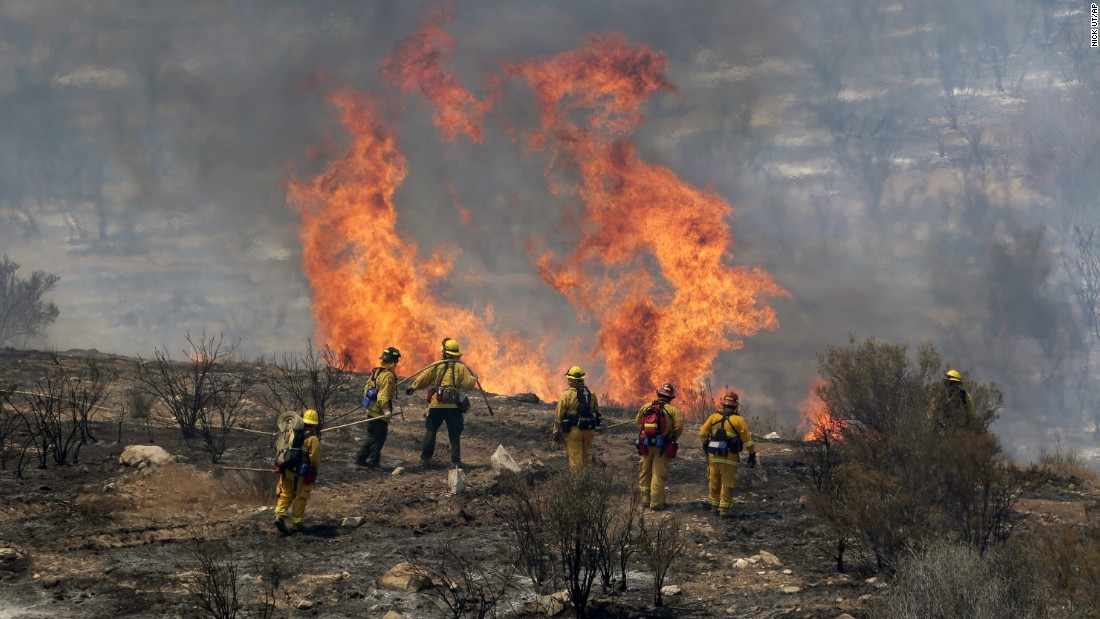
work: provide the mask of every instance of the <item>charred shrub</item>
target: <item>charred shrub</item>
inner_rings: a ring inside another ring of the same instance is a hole
[[[829,522],[836,540],[838,570],[845,570],[846,552],[854,555],[862,567],[892,574],[907,547],[920,547],[941,534],[983,553],[991,543],[1006,540],[1012,525],[1011,508],[1021,484],[1012,469],[1001,462],[999,443],[988,430],[1003,402],[996,386],[965,381],[976,411],[952,417],[950,394],[940,381],[945,368],[935,350],[925,345],[912,360],[905,347],[872,340],[858,343],[851,339],[846,346],[832,347],[819,358],[819,372],[825,381],[816,392],[827,408],[829,429],[820,439],[806,444],[812,507]]]
[[[479,619],[495,615],[497,605],[506,591],[511,588],[515,569],[514,565],[502,570],[490,568],[491,557],[486,555],[484,549],[460,548],[456,536],[445,540],[440,547],[433,547],[426,556],[417,557],[408,552],[401,553],[406,562],[415,565],[429,577],[434,585],[421,593],[432,599],[454,619],[465,617],[475,617]]]
[[[608,545],[621,543],[619,534],[615,533],[615,526],[627,526],[620,516],[619,502],[630,495],[630,485],[591,466],[574,471],[565,469],[554,472],[544,482],[532,483],[519,479],[512,481],[496,504],[497,512],[513,535],[515,552],[514,560],[518,568],[526,573],[538,587],[564,584],[577,617],[586,617],[593,584],[609,563],[608,557],[622,551],[623,546],[611,549]]]
[[[239,557],[227,540],[209,540],[197,538],[191,542],[189,550],[191,565],[185,568],[184,587],[207,615],[216,619],[235,619],[241,608],[240,594],[243,588],[243,581],[239,573]]]
[[[686,533],[679,518],[671,516],[664,518],[641,518],[639,544],[642,556],[653,577],[654,606],[659,607],[663,605],[662,590],[668,572],[677,559],[682,555],[686,544]]]

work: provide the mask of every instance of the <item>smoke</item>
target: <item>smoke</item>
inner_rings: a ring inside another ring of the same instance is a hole
[[[712,385],[737,387],[752,410],[774,409],[791,420],[814,379],[816,355],[851,334],[935,346],[950,363],[1003,386],[1009,406],[999,427],[1014,455],[1035,457],[1031,425],[1041,419],[1046,439],[1080,437],[1096,423],[1088,406],[1097,340],[1089,337],[1064,259],[1073,254],[1072,226],[1097,227],[1095,107],[1096,55],[1073,55],[1077,5],[1048,6],[1013,0],[903,4],[836,0],[798,9],[769,3],[683,2],[455,2],[443,32],[455,42],[448,56],[455,82],[472,95],[465,108],[479,129],[440,133],[430,93],[398,91],[386,60],[440,5],[426,2],[100,2],[84,5],[26,0],[0,6],[0,93],[6,113],[0,121],[0,250],[26,266],[62,275],[54,298],[63,313],[51,330],[49,345],[148,355],[154,346],[179,349],[184,331],[225,332],[251,354],[282,353],[314,334],[313,304],[318,297],[303,273],[298,213],[286,203],[288,183],[316,178],[353,141],[325,97],[338,89],[376,96],[379,113],[393,129],[409,168],[394,194],[397,234],[426,255],[454,245],[445,302],[491,322],[492,333],[545,334],[547,359],[602,364],[596,323],[546,284],[536,265],[542,251],[568,258],[582,238],[585,207],[571,190],[582,179],[550,150],[530,150],[523,134],[541,126],[538,95],[520,79],[486,82],[513,67],[578,50],[594,35],[613,33],[668,59],[662,75],[675,90],[653,92],[639,107],[641,122],[628,136],[638,158],[731,205],[729,266],[763,269],[789,295],[768,298],[779,327],[739,338],[743,347],[715,350]],[[353,350],[363,360],[378,351]]]

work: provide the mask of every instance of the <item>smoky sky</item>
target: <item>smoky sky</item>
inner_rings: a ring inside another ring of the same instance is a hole
[[[1088,24],[1078,5],[1003,1],[858,2],[458,1],[447,30],[458,42],[454,63],[463,85],[482,97],[486,78],[509,60],[550,56],[581,46],[592,33],[616,32],[666,55],[675,90],[650,99],[635,138],[640,156],[731,202],[732,262],[766,269],[792,297],[772,299],[781,325],[718,357],[712,387],[735,386],[754,412],[771,410],[792,423],[812,383],[817,354],[854,336],[935,346],[948,362],[1004,389],[1008,406],[998,427],[1011,454],[1033,458],[1059,436],[1069,444],[1095,425],[1091,339],[1065,258],[1074,254],[1072,229],[1097,227],[1097,118],[1074,93],[1097,91],[1097,54],[1070,54]],[[331,88],[353,88],[379,97],[410,164],[408,177],[395,196],[401,230],[424,251],[459,238],[455,275],[478,272],[484,277],[450,292],[460,303],[495,305],[501,328],[555,329],[562,341],[592,336],[592,326],[575,322],[568,302],[538,282],[524,243],[533,237],[562,252],[575,237],[568,226],[582,211],[577,198],[549,194],[543,153],[526,153],[509,129],[536,123],[533,95],[519,84],[506,84],[504,99],[486,118],[484,143],[442,142],[426,103],[384,84],[380,61],[435,2],[122,1],[62,2],[8,0],[0,5],[0,250],[29,270],[42,269],[62,276],[53,298],[62,312],[44,345],[146,355],[156,346],[178,351],[185,332],[225,332],[251,357],[294,349],[313,333],[309,288],[300,271],[296,214],[286,205],[286,181],[316,173],[347,138],[323,96]],[[473,215],[467,228],[459,221],[459,205]]]

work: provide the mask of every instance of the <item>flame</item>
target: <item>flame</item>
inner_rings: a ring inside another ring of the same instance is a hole
[[[374,351],[396,345],[417,368],[437,357],[443,336],[460,338],[464,353],[472,353],[486,389],[508,393],[533,391],[543,398],[552,398],[558,382],[545,365],[541,345],[534,345],[508,333],[497,337],[486,328],[487,321],[467,309],[439,300],[441,290],[446,290],[453,265],[452,255],[458,248],[440,245],[429,258],[422,258],[416,243],[399,235],[393,195],[407,174],[407,161],[398,149],[396,132],[379,116],[375,103],[360,93],[342,90],[328,95],[328,102],[340,110],[340,121],[352,137],[343,155],[329,162],[324,172],[311,180],[291,180],[287,199],[300,216],[303,269],[312,287],[313,311],[321,339],[357,352],[357,369],[371,368]]]
[[[570,252],[558,257],[537,238],[527,245],[543,282],[571,301],[581,322],[595,322],[596,337],[583,357],[604,362],[603,383],[594,386],[618,401],[632,403],[666,380],[684,387],[708,377],[719,351],[742,348],[742,338],[779,326],[774,311],[763,298],[789,295],[763,270],[732,266],[731,206],[712,190],[693,187],[667,168],[642,160],[630,139],[641,122],[641,106],[655,93],[676,91],[666,78],[666,56],[611,34],[591,37],[582,47],[552,57],[504,64],[503,78],[529,83],[539,108],[539,126],[519,133],[529,151],[550,153],[545,176],[553,195],[577,196],[584,210],[566,228],[579,236]],[[396,144],[395,133],[365,96],[341,91],[330,96],[353,140],[346,152],[314,180],[292,182],[288,199],[302,218],[303,267],[314,291],[314,312],[322,339],[356,350],[376,350],[395,344],[427,362],[444,335],[464,338],[491,389],[502,392],[533,391],[546,400],[560,392],[560,372],[549,373],[545,353],[556,335],[547,332],[538,343],[526,341],[515,334],[493,335],[486,326],[494,318],[491,304],[481,319],[467,309],[433,299],[448,288],[456,247],[441,246],[423,259],[415,243],[399,237],[393,195],[405,178],[407,163]],[[429,12],[417,31],[385,56],[383,70],[389,82],[403,91],[416,91],[434,108],[433,121],[446,142],[463,135],[481,144],[484,118],[499,97],[500,77],[487,80],[493,93],[480,100],[461,85],[451,59],[457,44],[443,27],[454,15],[448,7]],[[465,229],[477,228],[474,214],[458,204],[453,187],[447,187]]]
[[[451,58],[456,50],[455,39],[443,28],[446,23],[454,18],[453,10],[449,6],[432,9],[422,18],[420,27],[415,33],[404,40],[383,59],[383,71],[386,78],[404,91],[416,90],[434,107],[433,122],[447,142],[453,140],[462,133],[476,143],[482,143],[482,119],[494,103],[491,97],[479,102],[458,80]]]
[[[809,441],[827,439],[834,441],[842,440],[842,433],[845,427],[843,420],[834,418],[829,414],[826,404],[818,395],[818,389],[826,383],[820,377],[810,387],[806,398],[799,406],[801,421],[798,427],[807,431],[802,440]]]
[[[545,60],[516,63],[508,71],[527,80],[535,92],[540,111],[541,127],[526,134],[528,147],[552,153],[552,165],[568,164],[580,177],[574,190],[585,206],[580,237],[574,250],[560,260],[548,250],[537,260],[542,280],[568,298],[584,317],[590,316],[598,325],[597,348],[606,360],[607,389],[613,394],[636,394],[640,385],[656,385],[668,380],[685,385],[694,384],[709,375],[719,351],[743,347],[740,338],[779,326],[773,309],[762,302],[762,297],[788,295],[762,270],[730,266],[732,237],[726,220],[734,209],[713,191],[696,189],[666,167],[645,162],[636,153],[629,135],[641,123],[640,106],[655,92],[675,90],[665,79],[666,57],[643,46],[630,45],[620,34],[591,37],[584,47]]]

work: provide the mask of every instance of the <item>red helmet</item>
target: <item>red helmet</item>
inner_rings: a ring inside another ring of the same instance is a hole
[[[663,383],[656,392],[658,396],[663,396],[671,399],[675,398],[675,387],[670,383]]]
[[[735,392],[731,391],[724,396],[722,400],[722,406],[731,408],[736,409],[739,405],[739,395]]]

